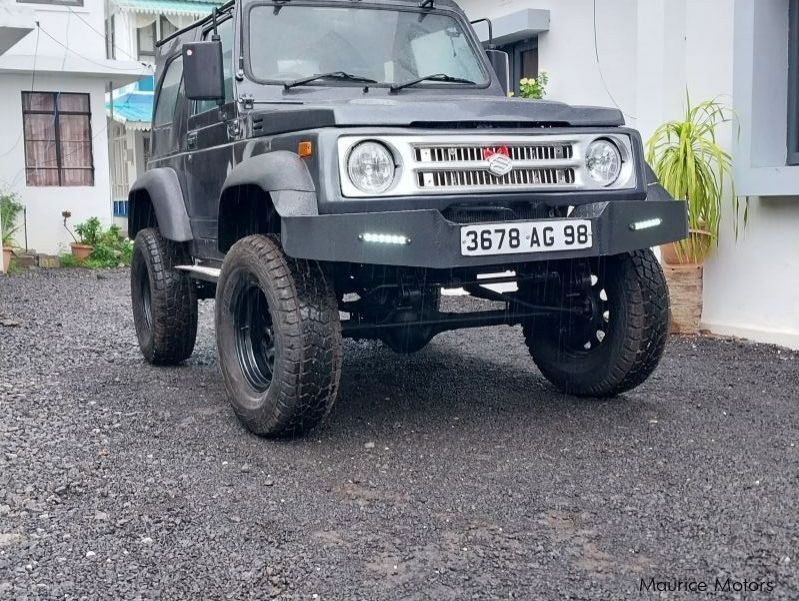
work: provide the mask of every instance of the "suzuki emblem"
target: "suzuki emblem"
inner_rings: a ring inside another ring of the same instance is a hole
[[[497,177],[503,177],[512,171],[513,167],[513,163],[511,159],[509,149],[505,146],[495,148],[487,148],[483,149],[483,158],[488,161],[488,168],[490,173]]]

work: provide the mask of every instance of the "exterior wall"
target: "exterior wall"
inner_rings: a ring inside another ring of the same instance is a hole
[[[550,31],[538,35],[539,69],[549,73],[548,98],[578,104],[614,105],[605,90],[594,57],[592,0],[571,0],[567,2],[556,0],[458,0],[471,19],[486,17],[495,18],[528,8],[550,10]],[[598,12],[597,20],[599,48],[605,79],[615,99],[625,112],[633,113],[637,91],[629,72],[631,37],[636,29],[638,0],[596,0],[603,10]]]
[[[42,29],[76,53],[91,58],[105,58],[104,23],[104,0],[84,0],[84,7],[37,4],[26,4],[34,11]],[[42,56],[64,57],[68,51],[43,33],[39,37],[37,55]],[[8,51],[6,55],[33,55],[36,47],[36,31],[34,30]]]
[[[72,213],[72,226],[94,215],[106,224],[111,223],[111,216],[108,151],[104,100],[106,83],[102,77],[89,77],[74,73],[37,72],[34,79],[31,73],[0,73],[0,153],[8,152],[0,162],[0,186],[16,193],[27,210],[28,247],[39,252],[54,253],[67,251],[71,238],[63,227],[61,212],[69,209]],[[94,185],[90,187],[30,187],[26,186],[21,96],[21,92],[30,90],[90,93]],[[84,0],[84,7],[70,7],[54,5],[28,4],[41,26],[41,32],[33,31],[7,51],[5,56],[36,56],[39,65],[72,58],[67,50],[48,36],[55,38],[75,53],[94,61],[105,60],[104,19],[104,0]],[[24,235],[21,229],[16,236],[17,245],[24,246]]]
[[[130,58],[134,61],[137,57],[136,24],[136,15],[127,11],[118,10],[112,3],[108,10],[113,11],[114,19],[115,50],[117,58]]]
[[[41,91],[81,92],[90,94],[92,134],[94,138],[92,146],[94,166],[94,187],[30,187],[26,185],[25,170],[24,145],[20,137],[22,133],[22,115],[21,92],[30,90],[31,77],[24,75],[2,75],[0,79],[0,130],[4,146],[19,138],[20,140],[11,153],[0,161],[0,185],[18,194],[27,211],[28,248],[51,254],[67,251],[72,240],[63,227],[61,211],[70,210],[73,216],[69,222],[73,225],[93,216],[98,216],[105,225],[110,224],[111,216],[109,170],[104,99],[105,89],[102,80],[94,78],[84,78],[42,75],[36,77],[35,89]],[[15,237],[18,245],[24,245],[22,230]]]
[[[712,331],[799,348],[799,280],[791,275],[799,272],[799,198],[786,194],[799,194],[799,168],[785,168],[785,94],[787,74],[787,0],[597,0],[597,44],[605,88],[594,53],[593,0],[460,0],[470,18],[495,17],[526,8],[547,9],[551,14],[549,31],[539,36],[539,63],[550,74],[549,99],[577,104],[618,105],[630,125],[638,128],[646,140],[661,122],[681,117],[687,88],[693,101],[717,97],[735,107],[741,117],[741,137],[733,136],[732,126],[721,132],[721,143],[735,153],[737,177],[751,198],[749,225],[736,242],[732,226],[731,197],[724,204],[718,252],[706,263],[703,324]],[[764,193],[738,168],[750,166],[749,145],[743,153],[740,143],[751,144],[751,166],[762,167],[765,159],[771,167],[767,175],[780,174],[784,186],[780,196],[757,197]]]
[[[705,305],[702,322],[712,331],[746,338],[757,341],[773,343],[799,349],[799,284],[796,277],[799,272],[799,198],[795,197],[751,197],[749,224],[742,238],[736,242],[728,224],[723,224],[719,250],[705,265]]]
[[[741,120],[741,134],[732,138],[736,180],[741,192],[751,196],[749,225],[736,243],[729,224],[723,224],[719,252],[707,263],[704,323],[714,331],[799,348],[799,281],[793,276],[799,272],[799,195],[799,166],[786,166],[788,11],[788,0],[735,0],[734,31],[733,93],[734,103]]]

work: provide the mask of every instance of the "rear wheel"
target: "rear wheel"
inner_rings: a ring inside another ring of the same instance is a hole
[[[596,260],[565,263],[561,270],[561,285],[557,302],[564,308],[577,309],[572,313],[562,313],[557,317],[528,322],[524,326],[525,341],[535,362],[545,377],[563,392],[580,396],[608,397],[630,390],[645,381],[655,369],[664,351],[668,333],[668,291],[662,269],[651,251],[647,249]]]
[[[189,276],[175,269],[176,265],[191,264],[192,259],[185,245],[164,239],[156,228],[140,230],[135,239],[131,267],[131,294],[134,324],[141,351],[147,361],[157,365],[169,365],[176,364],[186,359],[192,354],[196,338],[198,313],[196,288]]]
[[[328,413],[336,398],[340,376],[342,353],[341,330],[336,299],[328,278],[318,262],[291,259],[284,254],[276,238],[257,235],[239,240],[226,255],[217,287],[215,322],[219,359],[225,383],[233,408],[244,425],[256,434],[270,436],[299,434],[316,426]]]

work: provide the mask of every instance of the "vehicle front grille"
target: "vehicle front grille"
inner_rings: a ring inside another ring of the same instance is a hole
[[[427,143],[415,144],[412,149],[416,184],[419,190],[441,192],[486,191],[576,188],[578,179],[577,171],[580,167],[575,158],[575,148],[571,141],[548,140],[544,141],[526,140],[504,141],[500,138],[483,143],[474,141],[450,143]],[[491,172],[491,158],[495,153],[507,156],[513,165],[511,171],[502,177]]]
[[[344,135],[338,139],[338,159],[342,193],[344,197],[358,198],[375,196],[358,188],[349,177],[349,160],[356,145],[370,140],[383,143],[394,156],[396,169],[394,182],[380,196],[448,195],[453,196],[463,195],[512,194],[520,198],[527,194],[541,195],[536,201],[544,200],[543,196],[571,192],[619,189],[632,189],[636,187],[636,166],[631,136],[624,132],[586,132],[577,127],[559,131],[552,130],[523,133],[510,131],[457,133],[397,133],[382,135]],[[618,179],[607,187],[596,182],[588,175],[585,158],[588,147],[600,137],[607,137],[619,148],[622,159],[622,168]]]
[[[469,169],[421,170],[417,172],[418,184],[421,189],[460,188],[466,187],[478,189],[487,188],[527,188],[544,186],[554,188],[559,186],[570,187],[575,183],[575,172],[573,168],[558,169],[554,168],[522,168],[513,170],[504,176],[498,177],[492,174],[486,169]]]
[[[485,146],[468,146],[441,145],[415,147],[415,157],[417,162],[434,163],[470,162],[485,160]],[[573,158],[573,146],[569,143],[561,144],[529,144],[513,146],[507,145],[510,158],[516,161],[569,159]]]

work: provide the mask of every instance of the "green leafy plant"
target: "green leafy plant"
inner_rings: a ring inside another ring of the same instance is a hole
[[[681,259],[687,258],[690,262],[701,262],[718,242],[718,238],[722,199],[727,183],[733,199],[735,233],[737,238],[741,224],[740,216],[741,202],[736,194],[732,170],[732,157],[717,142],[718,129],[733,120],[734,111],[715,99],[692,105],[687,91],[685,114],[681,119],[667,122],[658,127],[647,142],[647,159],[664,187],[675,199],[687,201],[690,228],[692,232],[688,239],[677,244],[677,252]],[[742,221],[745,228],[748,217],[748,208],[744,204]]]
[[[537,78],[524,78],[520,80],[520,92],[522,98],[529,99],[543,99],[546,95],[546,86],[549,82],[548,73],[545,71],[541,71]]]
[[[80,267],[82,266],[81,262],[76,259],[71,253],[59,255],[59,263],[62,268]]]
[[[14,234],[18,231],[19,227],[16,223],[18,216],[24,207],[17,201],[17,197],[12,193],[4,192],[0,194],[0,221],[2,225],[2,231],[0,232],[2,239],[2,246],[6,247],[10,247],[14,245]]]
[[[79,238],[80,244],[93,246],[98,243],[102,235],[102,226],[99,219],[96,217],[91,217],[86,221],[75,226],[75,231]]]
[[[95,216],[85,222],[76,226],[75,229],[82,244],[91,244],[93,248],[91,253],[85,261],[81,262],[76,259],[70,254],[65,254],[60,256],[61,267],[109,268],[130,265],[133,251],[133,243],[123,235],[118,225],[112,225],[107,229],[102,228],[100,221]]]
[[[94,246],[87,262],[93,267],[113,267],[123,265],[129,265],[131,261],[133,248],[132,242],[122,235],[119,226],[113,225],[107,230],[101,231],[98,239]]]

